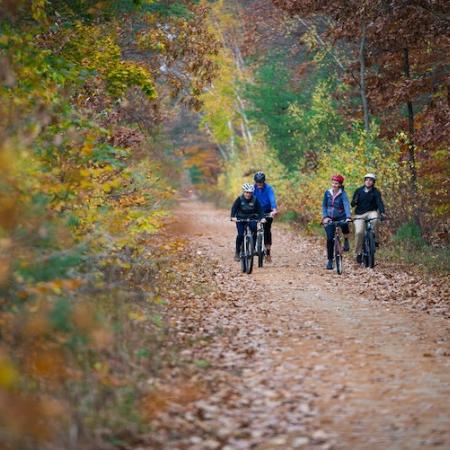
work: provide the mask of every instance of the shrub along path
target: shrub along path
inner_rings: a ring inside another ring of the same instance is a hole
[[[300,448],[372,449],[383,448],[450,448],[450,358],[447,286],[442,280],[423,282],[415,276],[381,266],[370,272],[346,264],[346,273],[341,276],[323,269],[323,245],[301,238],[279,224],[274,224],[274,263],[249,275],[240,274],[238,264],[232,261],[235,227],[228,220],[228,213],[190,199],[180,205],[177,221],[169,231],[188,241],[173,275],[174,285],[169,294],[168,321],[181,344],[177,367],[168,368],[165,381],[155,381],[154,395],[149,397],[146,405],[155,429],[140,448],[189,449],[277,449]]]

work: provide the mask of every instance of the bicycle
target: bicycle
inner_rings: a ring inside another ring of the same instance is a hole
[[[375,261],[376,243],[374,230],[372,225],[372,221],[377,220],[382,220],[378,217],[371,218],[356,218],[353,220],[365,220],[366,228],[363,242],[362,253],[362,260],[361,265],[363,265],[367,268],[373,268],[375,265]]]
[[[264,260],[266,253],[266,251],[264,239],[264,223],[260,221],[259,220],[257,229],[256,246],[256,253],[258,257],[258,266],[259,268],[263,267]],[[264,218],[269,218],[273,216],[270,214],[266,214]]]
[[[335,224],[334,243],[334,257],[335,267],[338,274],[341,275],[343,271],[343,244],[342,246],[343,235],[341,227],[349,222],[346,221],[331,221],[324,225],[325,227],[331,224]]]
[[[249,226],[245,226],[244,237],[243,242],[241,246],[240,257],[241,269],[243,273],[251,274],[253,268],[254,246],[254,241],[252,232]],[[242,222],[246,223],[253,222],[258,222],[257,219],[237,219],[236,221],[237,223]]]

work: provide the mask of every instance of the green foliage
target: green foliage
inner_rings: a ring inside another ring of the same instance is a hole
[[[52,309],[49,314],[49,318],[53,328],[59,331],[66,332],[71,331],[72,327],[70,322],[72,309],[70,303],[65,299],[61,298],[56,301]]]
[[[289,115],[289,106],[298,99],[298,95],[294,92],[290,86],[290,75],[289,71],[283,63],[283,58],[270,56],[266,60],[255,73],[255,82],[251,84],[246,84],[246,96],[250,101],[252,106],[249,112],[249,117],[266,126],[268,144],[275,150],[279,160],[291,169],[299,159],[295,136],[295,130]]]
[[[126,166],[126,160],[129,156],[129,151],[115,147],[105,143],[98,144],[93,150],[92,154],[88,156],[90,160],[96,163],[107,163],[111,165],[111,167],[118,168],[122,168]]]
[[[413,267],[423,274],[436,275],[441,275],[447,277],[450,270],[450,248],[440,247],[435,247],[419,242],[413,247],[405,246],[403,240],[397,241],[393,241],[379,250],[379,258],[397,263],[402,262]]]
[[[189,9],[186,5],[181,2],[173,1],[175,2],[157,1],[152,1],[154,2],[149,2],[144,6],[144,10],[161,15],[162,16],[168,17],[172,16],[177,17],[183,17],[187,18],[191,17],[193,13]],[[196,1],[190,1],[195,4],[199,2]]]
[[[198,184],[202,182],[203,180],[203,173],[201,169],[197,165],[193,165],[188,169],[191,182],[194,184]]]
[[[409,221],[400,226],[396,232],[392,237],[393,241],[411,250],[419,249],[425,246],[426,243],[422,236],[422,232],[420,227],[417,223],[413,221]]]
[[[79,248],[63,253],[50,254],[48,257],[42,257],[41,261],[30,264],[23,260],[17,269],[17,273],[25,279],[28,283],[34,282],[49,281],[58,278],[64,278],[70,276],[69,273],[70,269],[77,267],[83,260],[83,256]]]
[[[291,81],[293,74],[285,55],[271,55],[257,68],[255,75],[255,82],[246,84],[246,96],[250,103],[249,116],[266,127],[268,144],[275,150],[278,158],[290,172],[296,171],[306,163],[308,158],[320,153],[329,151],[332,144],[338,141],[341,133],[345,130],[344,121],[338,110],[339,106],[338,102],[332,95],[340,86],[333,74],[325,69],[329,61],[325,58],[323,62],[324,67],[320,66],[314,71],[310,71],[298,86],[294,86]]]
[[[279,218],[282,222],[294,222],[299,219],[299,214],[295,211],[294,211],[290,210],[292,211],[287,211],[280,215]]]

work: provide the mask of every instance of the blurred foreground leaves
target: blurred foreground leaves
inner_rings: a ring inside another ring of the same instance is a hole
[[[159,348],[165,332],[158,291],[154,275],[170,262],[159,234],[169,214],[178,180],[177,164],[160,124],[177,103],[197,107],[200,93],[210,82],[215,70],[211,57],[217,50],[217,43],[202,24],[206,9],[192,2],[167,2],[127,1],[35,1],[1,1],[0,30],[0,440],[7,449],[36,448],[93,448],[123,441],[149,427],[139,410],[140,394],[146,390],[145,378],[159,370]]]

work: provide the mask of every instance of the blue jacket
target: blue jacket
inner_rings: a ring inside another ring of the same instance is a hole
[[[340,190],[337,195],[333,199],[332,189],[328,189],[330,190],[325,191],[322,204],[322,217],[328,217],[332,219],[338,220],[342,220],[346,218],[351,218],[351,213],[350,204],[345,190]]]
[[[265,183],[262,189],[260,189],[254,184],[255,191],[254,189],[254,194],[260,203],[264,212],[268,213],[277,208],[274,190],[269,184]]]

